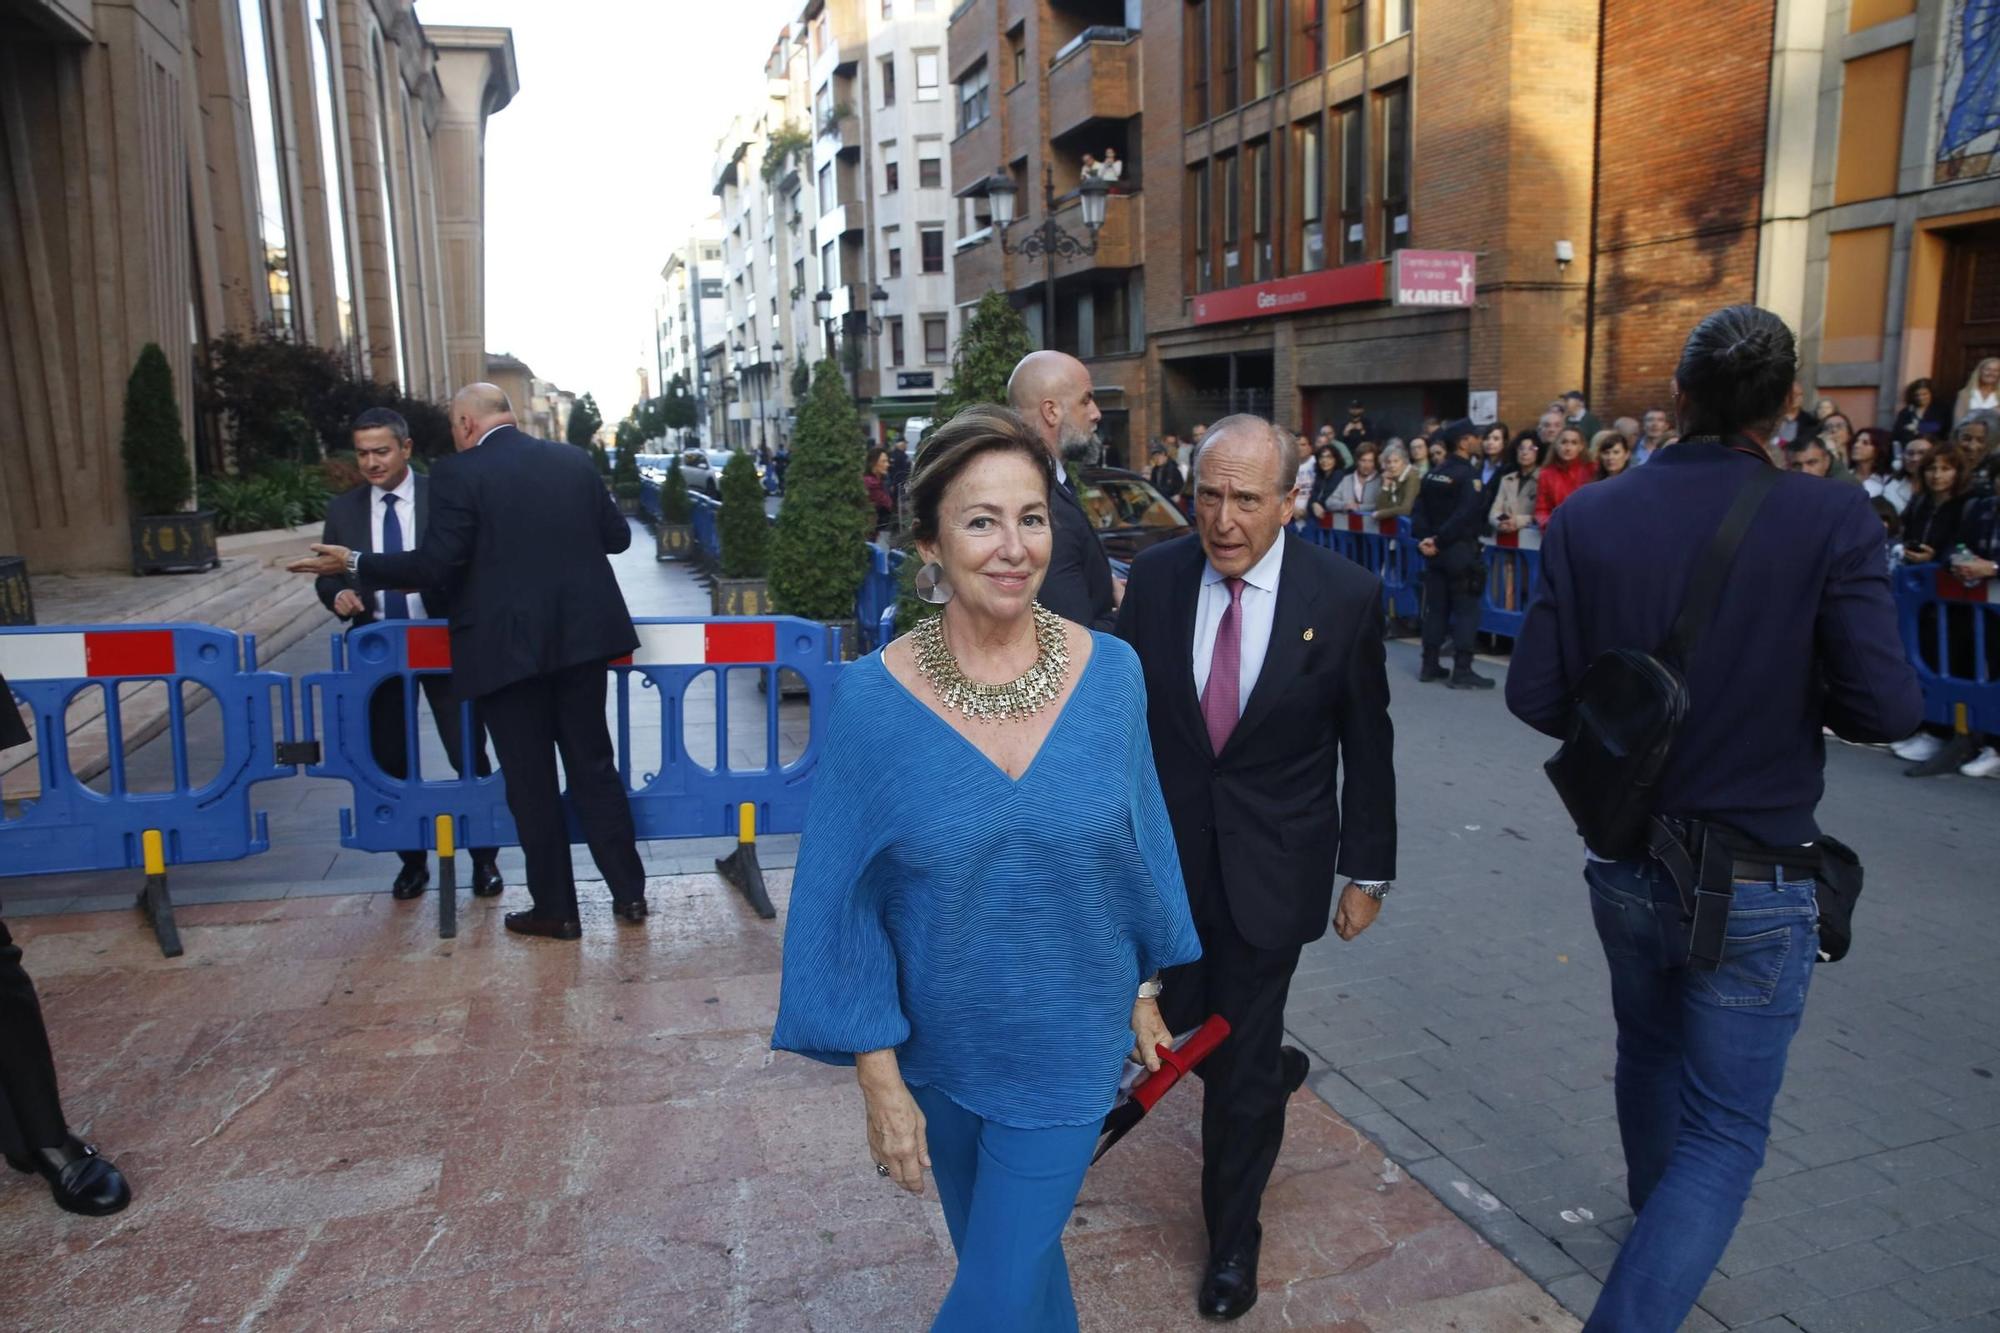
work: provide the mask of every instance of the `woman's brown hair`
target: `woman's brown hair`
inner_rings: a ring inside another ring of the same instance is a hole
[[[996,452],[1017,453],[1035,464],[1047,490],[1052,483],[1050,455],[1041,440],[1018,414],[1006,407],[990,404],[973,404],[964,408],[921,442],[905,490],[905,524],[911,541],[936,542],[939,532],[939,509],[943,497],[951,485],[977,457]]]

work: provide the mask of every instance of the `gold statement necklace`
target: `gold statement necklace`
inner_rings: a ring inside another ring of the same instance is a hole
[[[916,666],[944,706],[976,722],[1006,722],[1034,716],[1055,701],[1062,693],[1070,658],[1063,618],[1037,604],[1032,606],[1037,643],[1037,658],[1033,665],[1017,679],[1000,684],[987,684],[970,679],[962,670],[945,640],[942,613],[923,620],[913,632]]]

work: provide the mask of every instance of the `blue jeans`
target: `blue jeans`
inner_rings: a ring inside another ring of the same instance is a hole
[[[1801,1020],[1818,947],[1815,885],[1795,870],[1778,869],[1768,880],[1735,883],[1723,965],[1709,973],[1677,965],[1685,953],[1678,892],[1665,872],[1653,861],[1591,862],[1586,869],[1594,918],[1609,966],[1617,1030],[1616,1101],[1634,1221],[1584,1333],[1668,1333],[1681,1327],[1731,1238],[1765,1154],[1773,1103],[1783,1077],[1788,1048]]]
[[[934,1180],[959,1264],[951,1287],[932,1327],[933,1333],[1073,1333],[1079,1326],[1061,1239],[1098,1138],[1102,1123],[1027,1130],[982,1119],[932,1087],[916,1086],[910,1089],[924,1115]]]

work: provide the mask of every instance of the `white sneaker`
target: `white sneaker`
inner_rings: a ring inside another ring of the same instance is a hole
[[[1976,757],[1959,768],[1959,774],[1975,778],[1989,778],[2000,777],[2000,749],[1989,746],[1982,749]]]
[[[1922,763],[1936,756],[1944,747],[1945,741],[1927,732],[1920,732],[1892,746],[1891,751],[1898,758],[1911,763]]]

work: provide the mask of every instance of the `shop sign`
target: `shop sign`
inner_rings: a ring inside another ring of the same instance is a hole
[[[1375,261],[1271,281],[1199,294],[1192,298],[1192,322],[1199,325],[1273,316],[1326,307],[1384,301],[1387,295],[1385,285],[1386,265]]]
[[[1477,256],[1470,252],[1451,252],[1400,250],[1393,257],[1392,293],[1396,306],[1470,307],[1475,303]]]
[[[927,371],[923,372],[897,372],[897,390],[929,389],[934,387],[934,372]]]

